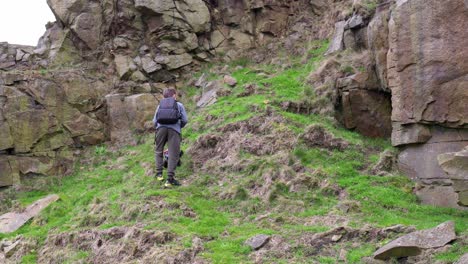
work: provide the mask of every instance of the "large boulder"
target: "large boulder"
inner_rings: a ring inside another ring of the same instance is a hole
[[[437,159],[438,155],[450,152],[457,152],[463,149],[468,143],[468,130],[455,129],[451,129],[440,127],[431,127],[432,138],[424,144],[416,144],[404,146],[399,156],[399,162],[405,173],[413,179],[449,179],[440,166]]]
[[[101,28],[106,28],[105,24],[105,20],[103,16],[104,11],[103,8],[104,4],[101,3],[83,0],[67,0],[63,1],[59,0],[47,0],[48,4],[58,20],[64,25],[70,28],[87,46],[89,48],[93,50],[97,49],[102,41],[101,32]]]
[[[200,33],[208,31],[210,26],[210,13],[208,8],[203,0],[188,0],[184,1],[175,1],[177,10],[178,10],[182,13],[184,18],[191,28],[195,33]]]
[[[47,0],[47,2],[52,11],[58,20],[65,24],[69,24],[76,18],[76,14],[77,12],[81,12],[86,6],[87,2],[86,0]]]
[[[101,25],[103,21],[102,22],[101,11],[98,5],[96,5],[95,8],[92,8],[93,11],[89,13],[83,13],[77,16],[73,24],[70,28],[74,31],[79,38],[85,42],[90,49],[94,50],[98,48],[101,41],[101,31],[99,27],[95,25]]]
[[[84,49],[88,49],[80,45],[85,42],[76,41],[76,37],[70,28],[64,28],[59,21],[46,24],[46,31],[43,36],[39,39],[38,44],[32,53],[38,61],[39,59],[39,64],[43,66],[63,67],[63,65],[77,64],[81,62],[82,58],[81,56]]]

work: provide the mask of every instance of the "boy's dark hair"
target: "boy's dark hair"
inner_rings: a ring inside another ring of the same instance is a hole
[[[176,94],[176,90],[173,88],[166,88],[163,90],[163,94],[164,98],[168,98],[171,97]]]

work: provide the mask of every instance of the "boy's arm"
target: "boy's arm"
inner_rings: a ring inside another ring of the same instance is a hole
[[[188,120],[185,108],[184,108],[183,104],[179,104],[180,108],[181,118],[181,128],[185,127],[185,126],[188,122]]]
[[[159,107],[159,105],[156,109],[154,116],[152,121],[153,121],[154,126],[156,126],[157,122],[157,114]]]

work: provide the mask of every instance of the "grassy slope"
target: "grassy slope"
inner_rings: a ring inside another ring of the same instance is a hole
[[[148,230],[166,230],[176,233],[183,243],[174,242],[173,249],[178,250],[191,246],[192,236],[198,236],[205,240],[205,250],[201,256],[214,263],[248,263],[250,249],[242,244],[246,239],[256,234],[278,234],[288,238],[307,232],[318,232],[328,230],[328,226],[306,226],[283,220],[293,218],[302,219],[331,212],[351,218],[351,226],[359,227],[365,224],[384,227],[397,224],[414,225],[419,229],[430,228],[448,220],[455,220],[457,233],[467,235],[468,226],[467,213],[455,210],[419,205],[416,198],[411,192],[413,185],[405,176],[381,177],[363,174],[360,170],[364,165],[377,160],[377,155],[368,156],[354,149],[330,152],[298,145],[294,151],[294,156],[306,166],[323,171],[328,180],[346,189],[358,209],[346,214],[334,208],[339,200],[323,190],[290,193],[286,187],[280,185],[276,186],[276,198],[266,203],[257,198],[250,198],[242,191],[232,200],[221,199],[214,193],[233,186],[216,186],[217,175],[195,175],[190,168],[190,157],[184,157],[184,164],[178,171],[178,178],[191,181],[190,185],[171,190],[164,189],[150,177],[144,176],[145,170],[142,165],[153,162],[153,136],[147,135],[140,146],[124,148],[113,152],[104,147],[97,147],[94,152],[95,164],[81,167],[73,176],[60,179],[48,179],[46,184],[34,187],[32,191],[20,193],[17,198],[23,206],[50,193],[60,194],[61,200],[48,208],[37,218],[13,234],[0,235],[0,239],[13,237],[20,234],[44,242],[48,234],[95,228],[104,229],[115,226],[130,226],[141,222]],[[363,147],[376,149],[380,151],[391,148],[390,143],[383,140],[371,140],[356,133],[335,127],[331,121],[324,117],[313,115],[303,115],[285,112],[274,106],[275,101],[297,101],[310,94],[304,80],[321,59],[327,43],[315,43],[318,48],[311,51],[308,58],[289,59],[290,67],[284,70],[271,65],[250,65],[245,59],[234,62],[229,66],[239,83],[231,95],[221,98],[216,104],[198,111],[193,111],[193,102],[186,102],[191,109],[191,124],[185,129],[183,149],[187,149],[198,137],[212,132],[219,126],[251,118],[253,114],[251,110],[253,105],[260,110],[272,107],[291,122],[287,129],[299,134],[310,124],[320,123],[336,136]],[[297,247],[291,260],[274,259],[277,263],[308,262],[334,263],[337,259],[330,257],[305,257],[303,250]],[[347,258],[349,263],[359,263],[361,257],[371,255],[378,245],[365,244],[348,251]],[[247,83],[255,83],[269,92],[240,98],[236,97]],[[142,211],[146,201],[161,196],[171,209]],[[439,255],[439,259],[449,262],[455,260],[463,253],[468,252],[468,247],[455,245],[450,252]],[[258,166],[238,173],[236,178],[240,181],[248,180],[256,169],[270,166],[265,156],[258,159]],[[299,202],[304,209],[293,213],[273,209],[288,205],[291,201]],[[253,220],[268,211],[275,222]],[[88,257],[88,252],[76,252],[75,256],[70,256],[70,262]],[[195,219],[183,215],[183,207],[191,208],[197,214]],[[23,263],[36,263],[36,251],[23,258]],[[204,120],[208,114],[222,121],[212,125]],[[194,87],[187,87],[186,94],[190,97],[198,93]],[[253,68],[262,70],[267,75],[259,75]],[[203,129],[197,128],[204,123]],[[100,210],[95,212],[97,206]]]

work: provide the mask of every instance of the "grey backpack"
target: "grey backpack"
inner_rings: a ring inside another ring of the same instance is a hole
[[[179,110],[179,108],[176,100],[172,97],[168,97],[161,100],[156,117],[158,123],[161,124],[176,124],[181,117]]]

